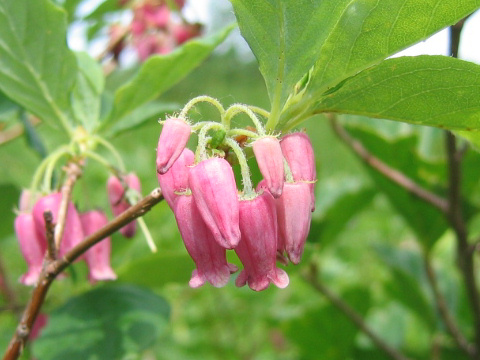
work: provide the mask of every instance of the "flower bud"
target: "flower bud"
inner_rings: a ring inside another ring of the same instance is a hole
[[[283,137],[280,142],[283,154],[289,166],[295,181],[299,181],[312,182],[316,181],[316,166],[313,148],[308,135],[302,132],[289,134]],[[310,186],[312,201],[311,211],[314,211],[315,207],[314,187],[314,183],[311,183]]]
[[[115,280],[117,277],[110,265],[111,245],[111,238],[107,237],[86,251],[84,256],[89,270],[89,274],[88,276],[91,283],[95,283],[96,281],[109,280]],[[89,236],[107,224],[108,220],[105,214],[101,211],[95,210],[97,211],[89,211],[79,215],[85,236]]]
[[[188,176],[190,168],[189,168],[194,162],[194,153],[186,147],[180,156],[168,171],[164,174],[157,173],[158,181],[164,198],[173,211],[175,199],[179,196],[174,193],[176,192],[182,192],[188,188]]]
[[[20,245],[20,249],[27,263],[28,268],[27,273],[21,277],[20,282],[26,285],[35,285],[42,269],[44,256],[46,251],[46,242],[44,238],[37,236],[33,215],[29,213],[21,213],[15,218],[14,225],[16,235]]]
[[[309,183],[301,182],[285,183],[283,192],[281,197],[277,199],[276,206],[278,221],[278,227],[279,231],[278,236],[280,249],[285,250],[291,262],[297,265],[300,261],[303,253],[305,243],[310,228],[311,218],[311,192]]]
[[[124,177],[124,184],[120,179],[113,175],[108,179],[107,186],[107,192],[113,215],[117,216],[124,212],[131,206],[125,196],[126,190],[127,190],[124,185],[141,193],[141,184],[136,174],[130,173]],[[132,221],[120,229],[120,233],[125,237],[130,238],[134,236],[136,231],[136,221]]]
[[[191,195],[180,195],[175,202],[174,212],[179,230],[187,250],[194,261],[197,267],[193,272],[189,284],[193,288],[200,287],[207,281],[216,287],[221,287],[227,284],[230,277],[230,273],[237,271],[236,266],[227,263],[226,258],[226,250],[215,241],[211,232],[205,224]]]
[[[267,136],[255,140],[253,144],[253,150],[260,170],[265,180],[270,193],[277,199],[282,193],[284,181],[284,170],[282,150],[278,139],[272,136]]]
[[[177,118],[168,118],[165,122],[159,138],[157,149],[157,159],[156,157],[157,173],[163,174],[167,172],[180,155],[187,144],[191,131],[190,125],[185,120]]]
[[[45,245],[46,243],[46,226],[43,214],[47,211],[51,211],[53,218],[53,223],[57,224],[60,207],[62,199],[62,194],[58,191],[57,193],[53,193],[39,199],[35,204],[33,208],[33,216],[37,235]],[[70,201],[67,206],[67,211],[65,221],[64,230],[61,242],[58,256],[62,256],[82,241],[84,237],[83,231],[78,213],[72,202]]]
[[[266,289],[272,281],[278,288],[284,288],[288,285],[289,281],[288,275],[283,270],[276,267],[277,235],[277,219],[275,207],[275,201],[270,193],[265,192],[250,200],[240,200],[239,205],[241,239],[235,250],[245,268],[239,275],[236,281],[236,286],[243,286],[247,283],[252,290],[259,291]]]
[[[227,249],[231,249],[235,247],[240,240],[239,219],[239,208],[237,192],[233,171],[229,163],[225,160],[221,158],[211,158],[201,162],[190,169],[189,176],[189,183],[195,203],[201,215],[207,226],[212,232],[215,239],[219,245]]]

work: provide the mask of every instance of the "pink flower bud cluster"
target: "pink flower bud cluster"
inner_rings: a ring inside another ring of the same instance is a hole
[[[191,131],[190,127],[184,119],[170,118],[165,121],[157,146],[157,177],[167,203],[174,212],[178,227],[186,248],[196,265],[189,283],[191,287],[198,287],[207,282],[216,287],[224,286],[229,280],[230,274],[236,271],[236,267],[226,261],[226,250],[233,248],[244,267],[235,281],[237,286],[247,285],[255,291],[265,290],[271,283],[282,289],[289,284],[288,274],[276,265],[277,255],[286,254],[292,263],[298,264],[301,259],[309,229],[314,203],[313,185],[316,179],[316,173],[312,147],[308,136],[303,133],[290,134],[279,140],[272,136],[259,137],[253,143],[253,150],[260,170],[264,178],[252,196],[239,196],[231,165],[224,158],[212,157],[195,163],[193,152],[186,147]],[[288,165],[292,176],[285,177],[284,159]]]
[[[43,267],[47,249],[46,226],[43,214],[48,211],[52,213],[53,224],[57,224],[63,194],[57,192],[44,196],[35,201],[33,208],[28,207],[31,195],[25,190],[20,198],[19,211],[14,223],[15,232],[20,245],[20,249],[27,263],[28,271],[20,278],[20,282],[26,285],[36,285]],[[86,237],[94,233],[108,223],[106,215],[101,210],[95,210],[79,213],[71,200],[67,206],[63,236],[60,242],[60,247],[57,255],[61,257],[76,246]],[[111,238],[107,237],[86,251],[82,258],[86,261],[89,271],[88,277],[91,283],[104,280],[113,280],[117,278],[110,265],[111,245]],[[140,183],[138,177],[134,174],[128,174],[122,181],[112,175],[107,184],[107,190],[113,214],[116,216],[128,209],[130,205],[125,198],[126,187],[130,187],[140,192]],[[135,222],[131,222],[119,231],[126,237],[131,237],[135,234],[136,228]]]
[[[172,16],[172,11],[165,0],[144,0],[135,2],[133,10],[133,19],[130,25],[130,31],[132,35],[132,42],[141,61],[145,61],[150,56],[156,54],[168,54],[176,47],[196,36],[200,35],[203,27],[199,24],[192,24],[188,23],[183,20],[179,21],[178,17]],[[112,52],[117,59],[120,52],[124,47],[125,36],[119,43],[118,33],[125,33],[118,30],[118,24],[113,24],[110,33],[110,43],[120,45],[113,47]],[[185,4],[185,0],[175,0],[176,10],[181,11]]]

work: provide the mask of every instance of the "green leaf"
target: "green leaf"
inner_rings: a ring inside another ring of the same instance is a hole
[[[182,252],[169,253],[164,251],[160,253],[155,254],[136,260],[130,262],[125,266],[117,271],[119,281],[122,281],[155,288],[160,287],[168,283],[175,282],[186,284],[189,281],[191,273],[194,268],[194,264],[192,260],[188,255],[186,251]]]
[[[25,130],[24,134],[27,140],[27,144],[34,150],[38,153],[41,158],[45,158],[48,152],[46,147],[42,139],[39,135],[35,128],[30,122],[24,113],[20,118]]]
[[[46,0],[31,1],[23,0],[0,0],[0,90],[13,100],[18,103],[50,125],[61,125],[67,129],[69,124],[70,91],[75,81],[77,68],[74,54],[68,48],[66,42],[66,19],[65,12]]]
[[[323,14],[324,18],[335,18],[329,21],[321,20],[327,27],[328,36],[318,50],[319,55],[309,86],[309,91],[314,93],[318,96],[330,87],[366,68],[407,47],[427,38],[440,30],[455,23],[480,7],[480,0],[376,0],[330,0],[326,2],[338,4],[337,11]]]
[[[111,128],[106,129],[102,129],[106,134],[107,137],[113,137],[125,132],[139,127],[151,121],[156,121],[167,113],[172,112],[179,109],[180,105],[173,103],[165,103],[158,101],[152,101],[142,105],[115,122],[111,124]]]
[[[85,127],[89,131],[95,128],[99,121],[101,106],[101,95],[105,85],[105,81],[101,67],[97,62],[86,53],[82,52],[76,53],[78,66],[77,80],[72,92],[72,108],[75,119]]]
[[[444,56],[419,56],[417,57],[402,57],[387,60],[348,79],[340,88],[321,99],[316,107],[316,111],[348,113],[388,119],[418,124],[451,129],[480,129],[480,65]]]
[[[170,314],[169,306],[165,299],[148,290],[137,287],[124,285],[101,287],[71,299],[67,303],[50,314],[47,326],[42,332],[41,336],[34,343],[33,351],[36,357],[41,359],[64,360],[124,359],[127,355],[131,357],[138,354],[153,344],[164,330],[167,325]]]
[[[130,81],[116,91],[113,111],[108,121],[116,121],[131,113],[134,110],[145,103],[157,97],[183,78],[204,60],[226,37],[235,26],[231,25],[221,31],[211,36],[189,41],[169,54],[162,56],[158,55],[150,57],[140,68],[136,76]]]
[[[336,21],[337,15],[341,10],[345,1],[334,0],[326,1],[296,0],[231,0],[242,35],[247,41],[259,63],[260,70],[265,80],[273,109],[281,110],[289,94],[293,92],[295,85],[313,65],[318,57],[321,46],[328,36],[329,29],[333,27]]]

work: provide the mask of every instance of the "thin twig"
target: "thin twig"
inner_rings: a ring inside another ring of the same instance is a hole
[[[450,334],[456,342],[457,346],[469,356],[473,357],[476,351],[475,346],[469,343],[458,327],[448,308],[447,303],[445,298],[440,290],[434,268],[431,263],[430,259],[427,254],[424,258],[424,263],[428,279],[434,295],[434,297],[438,311]]]
[[[55,225],[53,222],[53,216],[51,211],[45,211],[43,215],[46,227],[46,232],[47,248],[46,259],[49,263],[50,262],[54,261],[56,258],[56,252],[55,241],[54,237]]]
[[[446,148],[449,174],[448,199],[448,205],[447,218],[450,222],[456,236],[457,242],[457,247],[458,265],[463,275],[467,293],[473,316],[475,335],[475,345],[476,351],[472,359],[480,360],[480,301],[475,277],[474,254],[468,242],[468,235],[467,226],[463,214],[463,206],[461,193],[462,175],[461,163],[463,158],[463,151],[458,149],[455,136],[451,132],[446,132],[445,144]],[[460,42],[460,37],[465,21],[469,17],[466,17],[450,28],[450,52],[454,58],[458,58],[458,54]]]
[[[323,295],[351,321],[380,349],[386,353],[389,357],[395,360],[407,360],[409,359],[397,350],[393,348],[377,335],[373,331],[365,322],[361,315],[360,315],[336,294],[327,287],[319,280],[314,266],[311,266],[310,271],[302,274],[303,277],[309,284]]]
[[[77,180],[82,174],[82,164],[74,161],[70,161],[66,167],[65,171],[67,175],[66,181],[62,187],[62,198],[59,209],[57,217],[57,223],[55,228],[55,232],[54,236],[56,249],[59,250],[65,227],[68,207],[71,198],[71,194],[74,186]]]
[[[143,215],[163,199],[161,191],[158,187],[147,196],[118,216],[96,232],[87,237],[79,244],[69,251],[61,258],[59,258],[45,266],[40,275],[38,282],[24,311],[20,322],[16,330],[4,355],[3,360],[16,360],[20,354],[25,345],[35,320],[44,301],[49,288],[55,277],[71,264],[76,259],[86,252],[88,249],[138,217]]]
[[[379,159],[367,150],[360,141],[353,138],[338,122],[333,116],[329,120],[334,131],[341,140],[346,144],[369,166],[414,195],[430,204],[445,214],[446,214],[448,206],[447,200],[424,188],[405,175],[405,174],[391,167]]]

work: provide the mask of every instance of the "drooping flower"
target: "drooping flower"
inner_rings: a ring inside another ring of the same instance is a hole
[[[277,199],[282,193],[284,181],[284,170],[282,150],[278,139],[272,136],[266,136],[258,139],[253,142],[253,150],[260,170],[265,180],[270,193]]]
[[[310,187],[312,199],[312,204],[311,211],[314,211],[315,207],[314,187],[314,183],[316,180],[316,166],[313,148],[308,135],[302,132],[295,132],[297,133],[292,133],[285,136],[281,139],[280,143],[283,154],[289,166],[295,181],[310,182]]]
[[[244,267],[236,281],[236,286],[243,286],[247,283],[250,288],[256,291],[260,291],[266,289],[271,282],[280,288],[285,288],[289,282],[289,278],[285,271],[276,267],[277,237],[277,219],[275,205],[275,200],[269,192],[265,192],[249,200],[241,200],[239,205],[240,211],[240,223],[241,239],[235,250]]]
[[[182,23],[180,24],[172,23],[170,27],[171,32],[178,45],[182,44],[187,41],[195,37],[199,36],[202,30],[202,26],[199,24],[192,24]]]
[[[194,153],[186,147],[179,157],[168,171],[164,174],[156,173],[163,196],[172,210],[174,207],[174,202],[178,196],[174,192],[182,192],[188,188],[188,175],[190,167],[194,162]]]
[[[130,173],[124,177],[123,182],[115,176],[110,176],[107,183],[107,192],[112,212],[115,217],[119,215],[131,206],[125,196],[126,190],[125,186],[133,189],[140,193],[141,191],[141,184],[136,174]],[[134,236],[136,231],[136,221],[132,221],[120,229],[120,233],[125,237],[130,238]]]
[[[88,276],[91,283],[95,283],[96,281],[109,280],[115,280],[117,277],[110,265],[111,245],[111,238],[107,237],[86,251],[84,256],[89,270],[89,274]],[[106,216],[102,211],[94,210],[95,211],[90,211],[80,214],[80,218],[85,236],[89,236],[108,223],[108,220]]]
[[[216,287],[221,287],[227,284],[231,273],[237,271],[236,266],[227,263],[226,258],[226,250],[215,241],[213,235],[204,222],[191,195],[179,195],[175,202],[174,212],[179,230],[186,248],[196,265],[196,269],[193,272],[189,284],[193,288],[200,287],[207,281]]]
[[[193,197],[200,213],[207,226],[212,232],[217,243],[227,249],[231,249],[235,247],[240,240],[239,219],[239,208],[237,192],[233,171],[229,163],[225,160],[221,158],[211,158],[201,162],[190,169],[189,176],[189,185],[191,189]]]
[[[286,252],[291,262],[297,264],[300,262],[303,252],[307,236],[309,232],[311,220],[311,193],[310,184],[305,182],[299,182],[291,183],[285,182],[284,189],[281,197],[276,200],[276,206],[278,221],[278,249]]]
[[[53,223],[56,224],[58,220],[58,215],[62,199],[62,194],[58,192],[50,194],[39,199],[35,204],[33,208],[33,216],[37,235],[45,245],[46,243],[46,227],[43,215],[45,211],[51,211],[53,218]],[[67,210],[63,234],[60,245],[60,248],[58,256],[62,256],[82,241],[84,237],[83,231],[78,213],[72,202],[70,201],[67,206]]]
[[[21,213],[15,218],[14,225],[16,235],[20,245],[20,249],[27,263],[28,269],[26,273],[20,278],[20,282],[28,286],[35,285],[41,272],[46,249],[46,243],[45,239],[38,236],[35,227],[34,219],[32,213]]]
[[[165,122],[159,138],[157,149],[157,159],[156,157],[157,173],[163,174],[167,172],[180,155],[187,144],[191,131],[190,125],[183,119],[177,118],[168,118]]]

